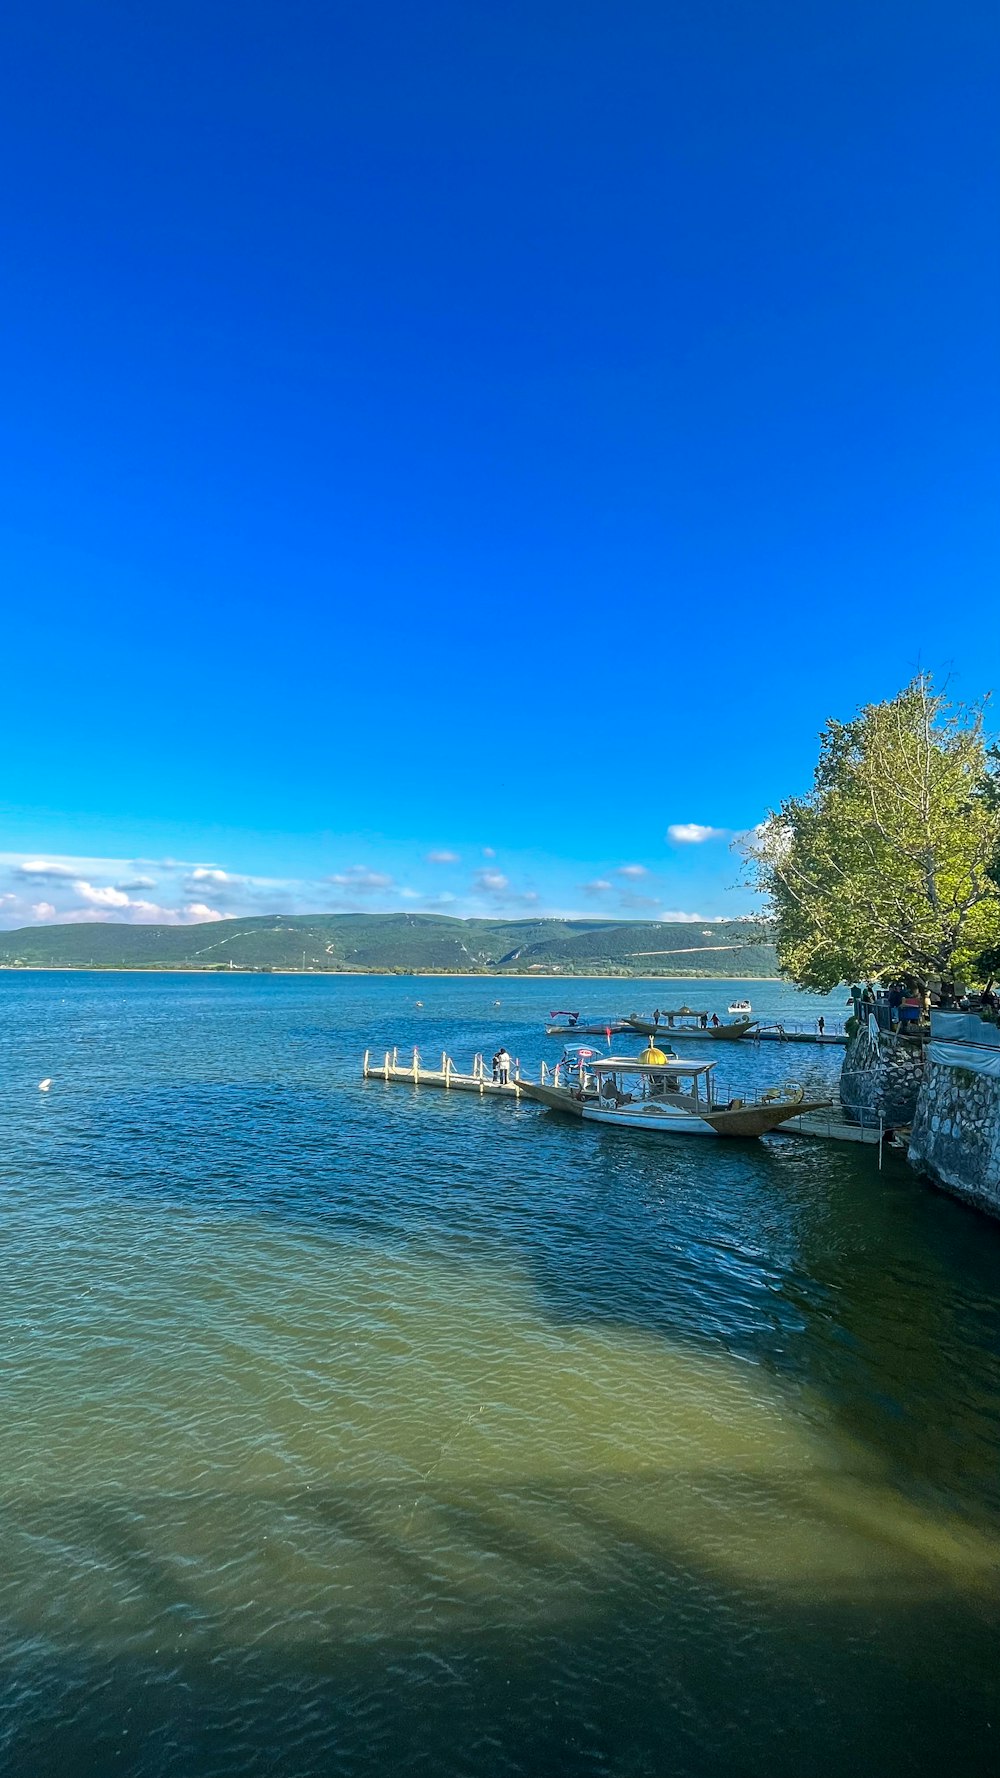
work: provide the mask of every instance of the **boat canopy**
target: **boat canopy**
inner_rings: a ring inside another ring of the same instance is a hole
[[[654,1074],[686,1075],[691,1076],[706,1074],[717,1066],[715,1061],[703,1061],[670,1057],[663,1061],[652,1063],[633,1057],[613,1056],[596,1061],[591,1065],[590,1072],[596,1074],[630,1073],[643,1075]]]

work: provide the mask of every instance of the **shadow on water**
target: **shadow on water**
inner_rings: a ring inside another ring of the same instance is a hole
[[[7,1429],[12,1503],[3,1509],[8,1683],[0,1708],[4,1771],[17,1778],[356,1774],[607,1774],[609,1778],[840,1778],[843,1773],[979,1775],[995,1766],[997,1449],[1000,1444],[1000,1231],[868,1154],[799,1143],[670,1143],[585,1129],[532,1109],[358,1083],[367,1012],[323,1047],[320,991],[303,984],[283,1025],[279,989],[234,989],[224,1024],[214,990],[168,990],[191,1014],[172,1019],[152,990],[83,986],[54,1060],[51,1012],[41,1000],[24,1090],[0,1086],[14,1161],[6,1193],[8,1359],[19,1353],[21,1394]],[[499,1430],[472,1481],[451,1484],[435,1465],[392,1490],[384,1478],[458,1417],[495,1364]],[[281,1495],[260,1481],[258,1434],[303,1452],[314,1487]],[[526,1473],[506,1476],[522,1422]],[[396,1440],[394,1403],[418,1430]],[[621,1472],[601,1472],[620,1437]],[[42,1103],[36,1081],[52,1073],[57,1087]],[[318,1441],[295,1440],[312,1412]],[[457,1053],[485,1041],[470,1025]]]
[[[262,1080],[249,1086],[189,1084],[101,1101],[99,1116],[88,1106],[37,1166],[71,1173],[78,1144],[81,1187],[88,1197],[179,1204],[209,1217],[270,1219],[320,1229],[328,1242],[369,1242],[437,1255],[467,1254],[478,1266],[516,1266],[530,1280],[542,1312],[556,1324],[632,1329],[760,1365],[811,1390],[848,1433],[876,1452],[910,1490],[950,1488],[960,1459],[968,1481],[1000,1511],[995,1452],[1000,1432],[1000,1227],[922,1185],[901,1160],[890,1158],[880,1174],[873,1152],[778,1137],[761,1143],[669,1142],[639,1133],[592,1130],[538,1109],[371,1084],[318,1092]]]
[[[800,1509],[795,1479],[679,1472],[636,1478],[583,1476],[482,1488],[438,1485],[415,1500],[382,1490],[317,1491],[279,1496],[190,1495],[90,1503],[56,1500],[6,1510],[5,1539],[33,1544],[43,1567],[53,1548],[73,1545],[89,1562],[88,1586],[56,1628],[43,1597],[13,1599],[2,1741],[6,1778],[98,1778],[113,1770],[144,1778],[225,1778],[277,1771],[290,1778],[386,1773],[464,1774],[708,1778],[840,1778],[843,1772],[969,1776],[992,1769],[995,1753],[997,1575],[970,1571],[961,1583],[908,1547],[872,1550],[871,1574],[756,1562],[746,1522]],[[720,1540],[696,1551],[662,1529],[664,1504],[708,1493]],[[943,1640],[960,1654],[942,1691],[935,1649]],[[211,1587],[197,1553],[210,1545],[217,1557]]]

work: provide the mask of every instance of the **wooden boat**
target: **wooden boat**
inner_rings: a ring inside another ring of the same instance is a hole
[[[551,1022],[545,1026],[545,1035],[550,1036],[583,1035],[604,1036],[627,1034],[632,1028],[627,1020],[617,1016],[604,1018],[572,1012],[553,1012],[549,1016]]]
[[[717,1064],[704,1060],[683,1060],[649,1048],[639,1058],[609,1057],[593,1062],[564,1085],[557,1067],[551,1080],[537,1083],[519,1079],[520,1095],[547,1107],[587,1121],[660,1134],[759,1138],[797,1115],[823,1107],[827,1101],[806,1102],[803,1088],[792,1082],[769,1090],[753,1101],[735,1098],[723,1103],[714,1097],[712,1072]]]
[[[627,1022],[629,1028],[647,1037],[673,1039],[678,1037],[719,1040],[739,1040],[759,1022],[753,1019],[743,1019],[725,1023],[702,1025],[701,1020],[710,1016],[684,1008],[676,1011],[662,1013],[659,1024],[635,1014],[630,1015]]]

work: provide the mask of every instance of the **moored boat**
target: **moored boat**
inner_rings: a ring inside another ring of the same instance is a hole
[[[681,1059],[650,1047],[637,1058],[611,1056],[592,1061],[564,1082],[557,1068],[551,1082],[519,1081],[522,1096],[553,1109],[588,1121],[668,1135],[699,1135],[758,1138],[803,1112],[820,1108],[826,1101],[806,1102],[803,1088],[794,1082],[768,1090],[755,1099],[734,1098],[724,1102],[716,1100],[712,1075],[716,1064],[707,1060]]]
[[[751,1002],[746,999],[740,999],[729,1004],[727,1010],[730,1015],[736,1015],[748,1018],[752,1015],[753,1008]]]
[[[607,1036],[626,1034],[631,1028],[629,1021],[618,1016],[602,1018],[594,1015],[565,1011],[550,1011],[550,1023],[545,1026],[546,1036],[557,1036],[571,1033],[581,1035]]]
[[[630,1015],[627,1021],[628,1027],[642,1035],[657,1038],[710,1038],[714,1040],[737,1040],[745,1036],[756,1024],[756,1020],[744,1018],[728,1023],[720,1021],[713,1025],[707,1012],[695,1012],[685,1007],[672,1011],[663,1011],[658,1019],[645,1019],[637,1014]]]

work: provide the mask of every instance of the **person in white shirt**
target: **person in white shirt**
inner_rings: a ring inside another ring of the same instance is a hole
[[[505,1046],[501,1048],[497,1056],[497,1060],[499,1081],[501,1085],[509,1085],[511,1058]]]

